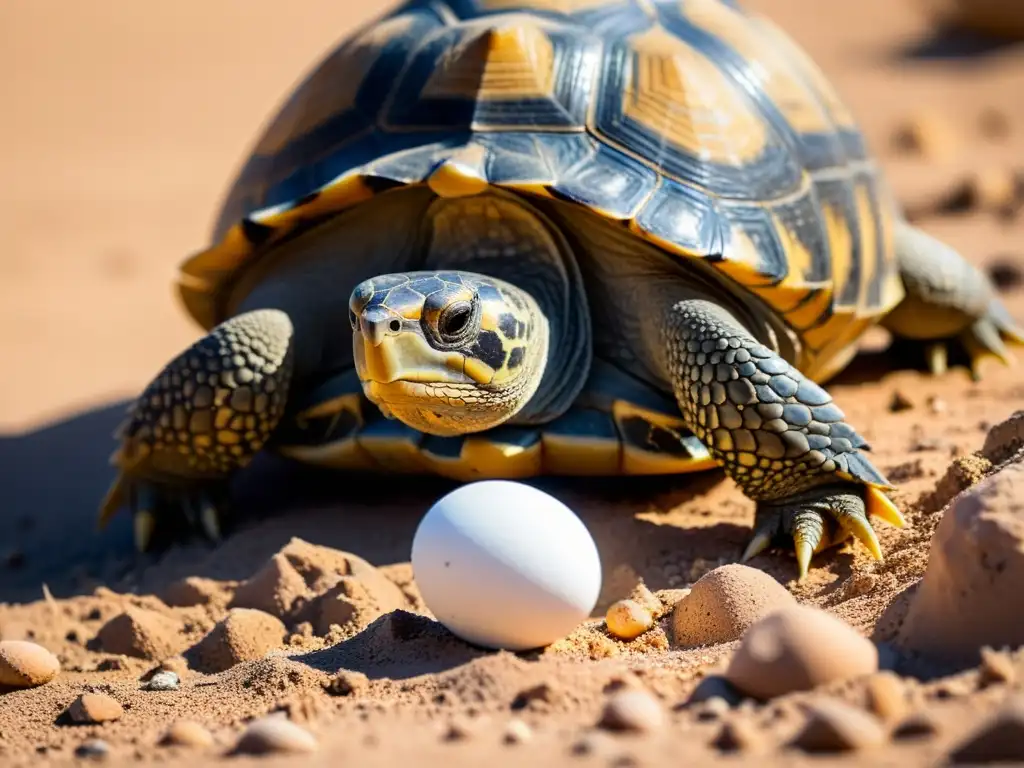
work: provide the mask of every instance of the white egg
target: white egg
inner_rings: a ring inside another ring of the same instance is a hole
[[[413,541],[411,558],[416,581],[427,607],[451,632],[476,645],[495,649],[526,650],[550,644],[573,631],[594,609],[601,587],[601,565],[596,545],[582,521],[564,504],[544,492],[522,483],[491,479],[464,485],[437,501],[420,522]]]

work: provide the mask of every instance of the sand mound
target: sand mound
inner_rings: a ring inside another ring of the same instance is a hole
[[[216,672],[223,671],[241,662],[259,659],[283,646],[286,629],[283,623],[272,615],[253,609],[235,608],[204,637],[185,654],[190,667],[205,672]]]
[[[177,655],[188,645],[188,639],[182,635],[179,622],[153,611],[140,608],[127,608],[125,611],[109,620],[100,630],[96,639],[101,649],[108,653],[130,656],[157,661]]]
[[[676,604],[673,613],[673,638],[675,645],[683,647],[713,645],[738,639],[748,627],[774,610],[795,604],[793,596],[773,578],[764,572],[744,565],[730,564],[715,569],[702,576],[694,585],[689,594]]]
[[[309,596],[310,591],[304,579],[283,554],[277,553],[256,574],[239,586],[229,607],[249,608],[259,610],[284,620],[290,615],[297,601],[301,601]]]
[[[1019,604],[1021,586],[1024,582],[1024,464],[1015,463],[1005,467],[957,499],[945,513],[933,538],[928,567],[899,634],[899,644],[905,648],[950,661],[978,662],[982,645],[1024,645],[1024,614],[1014,608]]]

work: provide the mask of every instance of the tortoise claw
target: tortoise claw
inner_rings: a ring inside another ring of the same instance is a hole
[[[876,560],[883,560],[883,552],[869,518],[877,517],[897,527],[905,527],[906,521],[902,514],[880,489],[872,486],[831,486],[810,490],[785,501],[759,504],[755,520],[755,532],[740,560],[745,562],[774,544],[782,544],[791,540],[798,567],[798,581],[802,581],[808,573],[813,556],[852,537],[861,542]]]
[[[162,538],[168,525],[185,529],[183,533],[201,531],[213,544],[222,541],[225,498],[214,488],[189,486],[168,488],[154,482],[130,477],[122,473],[113,482],[100,508],[97,523],[100,530],[106,526],[122,506],[126,506],[132,515],[133,536],[136,549],[141,553],[147,552]]]

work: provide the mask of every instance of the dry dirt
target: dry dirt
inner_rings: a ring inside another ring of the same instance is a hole
[[[688,651],[670,647],[670,616],[632,644],[610,640],[597,622],[540,654],[483,653],[458,642],[423,617],[407,559],[415,524],[448,483],[395,484],[332,478],[265,460],[238,489],[238,528],[219,547],[193,541],[157,557],[133,555],[129,521],[121,517],[101,535],[93,527],[95,508],[110,479],[111,433],[131,395],[198,333],[171,297],[170,280],[179,259],[204,244],[218,200],[256,131],[298,77],[338,38],[385,7],[384,2],[305,0],[287,6],[262,0],[241,3],[24,0],[0,4],[1,123],[0,128],[0,274],[0,636],[33,639],[59,656],[64,671],[41,689],[0,693],[0,764],[65,765],[89,737],[106,741],[113,764],[135,761],[196,766],[220,761],[251,717],[282,709],[321,743],[316,754],[260,760],[270,764],[491,764],[703,765],[719,759],[723,718],[735,734],[757,729],[766,752],[733,760],[795,766],[812,759],[778,747],[804,719],[799,696],[702,720],[681,706],[708,670],[726,661],[735,643]],[[1024,321],[1024,217],[962,186],[971,171],[1002,173],[1024,168],[1024,48],[935,31],[910,0],[751,0],[747,5],[769,13],[812,53],[854,109],[901,197],[921,224],[997,276],[1010,311]],[[976,460],[951,461],[981,449],[988,429],[1024,404],[1020,371],[991,364],[978,384],[960,366],[938,379],[880,351],[886,338],[875,334],[860,357],[829,389],[871,445],[878,465],[899,487],[894,498],[912,522],[904,531],[878,525],[886,562],[877,565],[858,547],[819,555],[810,578],[797,586],[793,557],[771,552],[752,561],[808,604],[826,608],[878,642],[886,665],[900,661],[887,649],[926,565],[929,540],[950,495],[982,474]],[[697,477],[612,483],[541,483],[578,511],[596,538],[606,573],[599,612],[643,579],[652,590],[684,589],[708,570],[739,558],[754,509],[721,474]],[[900,668],[917,710],[935,724],[936,733],[848,758],[874,765],[933,765],[1007,695],[1013,684],[978,685],[978,672],[918,663]],[[665,727],[647,736],[595,732],[608,686],[629,670],[664,703]],[[69,725],[65,709],[85,692],[106,693],[122,705],[119,719],[100,725]],[[356,554],[382,570],[359,566],[342,585],[317,580],[316,558],[340,558],[303,542]],[[172,720],[201,721],[216,737],[211,748],[165,747],[157,743]],[[183,675],[179,691],[140,690],[160,662]],[[534,738],[511,746],[502,737],[513,716],[528,722]],[[893,141],[914,120],[924,156]],[[197,649],[194,645],[231,611],[231,619]],[[839,693],[863,698],[863,687],[849,686]],[[258,573],[261,581],[237,593],[240,584]]]

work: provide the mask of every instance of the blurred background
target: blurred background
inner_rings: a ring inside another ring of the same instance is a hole
[[[180,259],[205,245],[221,197],[257,135],[291,89],[338,40],[393,4],[376,0],[180,0],[168,4],[132,0],[4,0],[0,5],[0,266],[0,521],[15,525],[32,547],[46,549],[59,536],[68,548],[38,555],[54,562],[97,547],[90,517],[110,478],[107,459],[115,445],[110,435],[126,404],[170,358],[200,334],[178,305],[171,283]],[[1013,38],[1024,33],[1024,2],[970,0],[974,22],[950,21],[958,3],[918,0],[750,0],[744,5],[771,16],[808,50],[852,107],[904,204],[936,234],[999,276],[1008,291],[1015,291],[1024,257],[1024,224],[1013,174],[1024,167],[1024,50]],[[126,544],[127,520],[119,520],[109,541]]]

